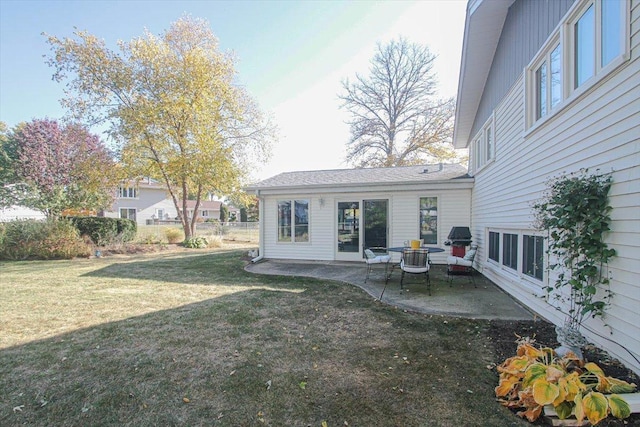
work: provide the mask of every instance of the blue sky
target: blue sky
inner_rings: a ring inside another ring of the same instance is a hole
[[[438,57],[436,67],[442,96],[455,96],[460,62],[466,0],[377,1],[125,1],[0,0],[0,120],[11,127],[22,121],[47,117],[57,119],[64,115],[58,101],[63,96],[62,85],[51,80],[52,71],[42,57],[49,52],[43,32],[60,37],[71,36],[75,26],[105,40],[113,48],[118,40],[127,41],[142,35],[145,28],[158,35],[184,14],[207,19],[223,50],[235,52],[240,83],[245,85],[264,111],[272,116],[279,129],[279,139],[273,148],[273,158],[254,173],[254,178],[261,179],[286,171],[342,168],[349,131],[345,121],[349,118],[339,107],[338,93],[343,79],[366,73],[377,42],[384,43],[401,35],[413,42],[427,44]]]

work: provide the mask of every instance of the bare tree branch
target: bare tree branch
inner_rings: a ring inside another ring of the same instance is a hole
[[[351,137],[347,145],[347,162],[358,167],[375,166],[398,166],[436,161],[447,161],[456,157],[451,143],[455,103],[453,99],[437,99],[435,95],[437,82],[433,69],[435,57],[426,46],[410,43],[404,37],[384,45],[378,44],[377,51],[372,60],[369,75],[365,78],[357,73],[353,82],[347,79],[342,82],[343,92],[337,96],[343,101],[342,107],[350,113],[351,117],[349,121]]]

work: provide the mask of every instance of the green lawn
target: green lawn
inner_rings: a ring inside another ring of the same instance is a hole
[[[243,271],[242,250],[217,249],[65,261],[0,263],[0,426],[14,425],[249,426],[385,426],[490,426],[529,425],[496,403],[493,392],[498,376],[486,366],[497,362],[487,333],[488,322],[407,313],[377,302],[357,287],[328,281],[290,277],[252,275]]]

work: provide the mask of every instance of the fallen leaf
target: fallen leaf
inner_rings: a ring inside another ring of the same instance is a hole
[[[265,383],[266,385],[266,389],[269,390],[271,388],[272,382],[273,381],[269,380]]]
[[[184,403],[190,403],[190,399],[186,397],[182,397],[184,398],[182,399]]]

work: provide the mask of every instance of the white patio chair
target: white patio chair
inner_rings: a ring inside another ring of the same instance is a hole
[[[403,249],[400,267],[402,271],[401,280],[401,290],[403,287],[405,273],[416,274],[424,274],[429,295],[431,295],[429,272],[430,268],[430,264],[427,249]]]
[[[473,244],[471,248],[463,257],[449,256],[447,258],[447,273],[450,286],[453,279],[453,275],[459,273],[467,274],[471,283],[473,283],[474,287],[477,288],[473,275],[473,263],[477,250],[477,246]]]
[[[384,269],[385,279],[385,283],[388,278],[387,274],[389,263],[391,259],[391,255],[377,255],[370,249],[364,249],[365,259],[367,266],[367,270],[365,280],[365,284],[369,278],[373,266],[380,264],[384,264],[385,270]]]

